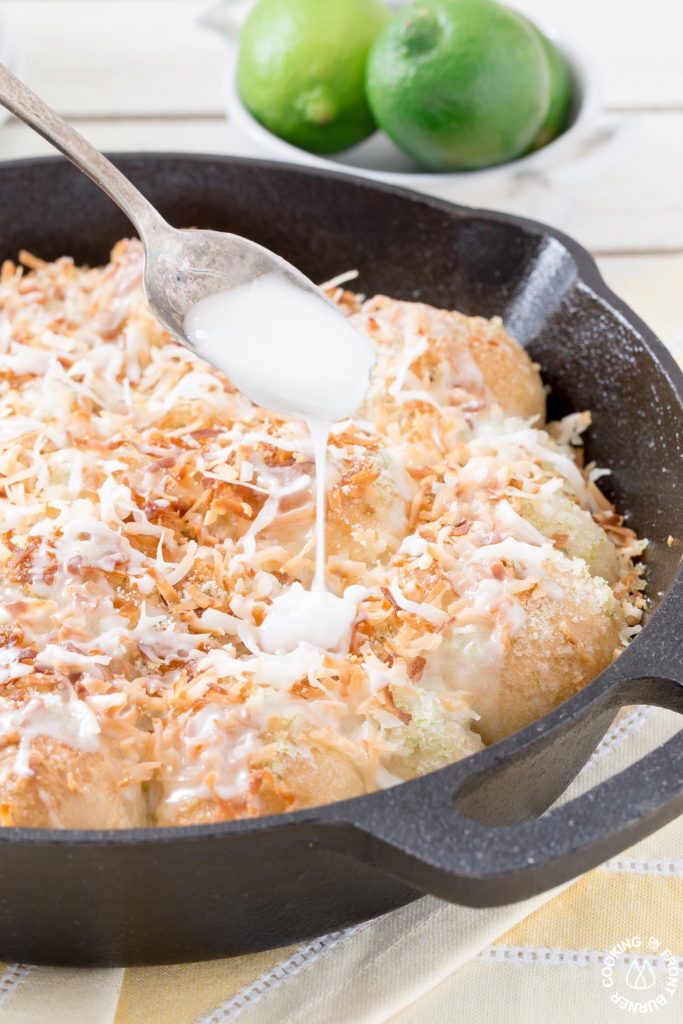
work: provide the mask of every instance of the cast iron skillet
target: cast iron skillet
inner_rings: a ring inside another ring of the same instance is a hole
[[[679,532],[683,516],[683,380],[672,358],[644,324],[605,287],[589,254],[570,239],[542,225],[510,216],[463,208],[357,179],[301,168],[221,157],[153,154],[119,156],[115,160],[173,224],[236,231],[267,245],[319,281],[354,266],[361,270],[359,288],[490,316],[498,313],[540,364],[552,391],[553,414],[589,408],[593,414],[588,455],[614,471],[605,484],[640,535],[649,537],[649,593],[658,609],[645,629],[613,666],[556,711],[506,740],[450,767],[387,791],[296,814],[196,827],[100,832],[0,829],[0,958],[51,964],[150,964],[244,953],[314,936],[391,910],[426,892],[461,904],[482,907],[520,900],[573,877],[635,842],[683,811],[683,732],[635,765],[579,798],[539,817],[577,775],[622,705],[642,703],[683,711],[683,581]],[[24,247],[49,260],[65,253],[92,264],[106,260],[110,245],[131,230],[123,215],[83,176],[58,158],[0,164],[0,258],[13,257]]]

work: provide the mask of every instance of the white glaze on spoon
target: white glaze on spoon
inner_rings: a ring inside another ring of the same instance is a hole
[[[258,633],[264,650],[274,653],[288,652],[302,641],[331,651],[347,644],[358,598],[355,594],[339,598],[327,591],[325,580],[325,480],[326,449],[332,424],[353,414],[365,396],[374,359],[372,345],[328,301],[291,283],[282,274],[272,273],[239,287],[210,296],[193,305],[185,319],[185,333],[198,354],[227,374],[235,385],[257,405],[306,422],[312,439],[316,472],[316,550],[314,583],[310,592],[295,584],[274,600]]]

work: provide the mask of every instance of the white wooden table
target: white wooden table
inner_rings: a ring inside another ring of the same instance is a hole
[[[590,52],[602,73],[606,120],[622,119],[633,131],[633,142],[615,161],[583,180],[568,181],[558,188],[538,179],[489,189],[486,204],[541,219],[567,230],[596,254],[605,276],[669,342],[678,341],[683,317],[678,310],[678,288],[683,282],[683,75],[680,52],[683,29],[683,6],[676,0],[529,0],[519,0],[517,5],[569,35]],[[196,23],[197,16],[211,4],[206,0],[2,0],[0,10],[16,47],[21,75],[99,147],[109,150],[167,150],[248,154],[249,148],[224,118],[221,93],[226,61],[225,43]],[[14,120],[0,130],[0,160],[49,152],[47,144]]]

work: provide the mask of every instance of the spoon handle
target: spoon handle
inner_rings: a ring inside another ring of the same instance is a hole
[[[162,217],[141,193],[114,165],[28,87],[8,70],[4,65],[0,64],[0,101],[9,111],[44,137],[82,171],[116,203],[130,219],[141,237],[153,230],[168,227]]]

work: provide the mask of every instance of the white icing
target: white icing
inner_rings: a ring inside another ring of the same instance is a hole
[[[356,603],[348,598],[340,598],[325,590],[315,589],[307,592],[299,583],[295,582],[273,601],[259,630],[260,645],[266,652],[283,654],[293,650],[300,641],[325,650],[335,651],[347,648],[352,623],[356,614]]]
[[[207,297],[191,308],[185,320],[187,337],[197,353],[226,373],[235,385],[255,403],[286,416],[332,423],[352,415],[365,395],[373,362],[372,345],[322,296],[317,296],[291,283],[282,274],[272,273],[245,285]]]
[[[351,601],[336,597],[325,589],[325,489],[326,449],[332,424],[353,414],[365,396],[374,359],[372,345],[328,301],[290,283],[284,276],[274,272],[240,287],[209,296],[191,308],[185,320],[186,335],[198,353],[224,372],[252,401],[268,409],[306,422],[313,444],[316,473],[316,555],[314,584],[309,593],[297,583],[274,601],[259,631],[261,645],[269,652],[289,652],[303,641],[327,650],[336,650],[348,639],[356,608]],[[272,492],[248,529],[248,535],[254,537],[273,522],[279,510],[278,494]]]
[[[33,739],[39,736],[46,736],[85,752],[93,752],[98,749],[100,728],[95,715],[86,702],[78,699],[71,689],[67,694],[47,693],[30,698],[25,704],[0,711],[0,735],[19,733],[20,741],[14,764],[14,770],[17,775],[30,775],[30,749]]]

